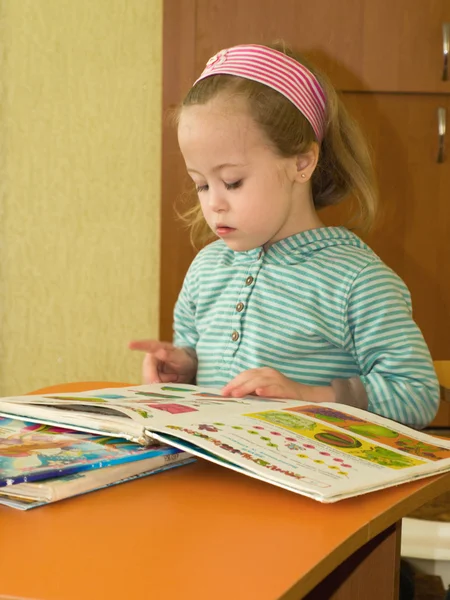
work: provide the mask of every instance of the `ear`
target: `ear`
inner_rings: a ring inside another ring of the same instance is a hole
[[[317,165],[319,157],[319,148],[318,144],[314,142],[311,145],[308,151],[304,153],[300,154],[296,157],[296,166],[297,170],[295,180],[301,183],[304,183],[310,180],[313,173]]]

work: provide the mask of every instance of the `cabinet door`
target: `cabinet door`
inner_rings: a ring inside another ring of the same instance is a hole
[[[197,0],[196,16],[197,70],[199,72],[208,58],[222,48],[241,43],[267,43],[282,38],[290,45],[303,52],[328,74],[337,88],[345,90],[450,92],[450,81],[443,81],[443,25],[450,22],[450,0],[315,0],[311,2],[289,0]]]
[[[188,231],[177,216],[177,211],[183,210],[181,199],[188,186],[188,180],[184,163],[179,150],[173,113],[196,78],[195,59],[196,38],[195,28],[196,0],[163,0],[163,48],[162,143],[161,194],[161,264],[160,287],[160,312],[159,334],[161,339],[172,340],[173,310],[186,272],[196,253],[190,242]]]
[[[304,51],[329,74],[336,85],[343,90],[363,90],[450,92],[450,81],[442,81],[442,23],[450,20],[450,0],[316,0],[312,3],[292,0],[164,0],[163,104],[164,118],[162,166],[160,336],[165,339],[171,339],[173,307],[185,273],[194,255],[187,232],[176,217],[174,205],[187,187],[184,168],[178,148],[175,131],[166,118],[166,110],[178,104],[209,58],[218,49],[242,42],[266,42],[281,37]],[[449,326],[449,236],[450,193],[448,157],[443,164],[436,164],[437,142],[437,107],[448,106],[448,97],[356,93],[345,95],[348,105],[363,122],[372,142],[377,160],[384,211],[379,226],[368,240],[383,259],[404,277],[412,291],[416,317],[425,334],[435,359],[450,357]]]
[[[450,96],[359,94],[346,94],[342,95],[345,103],[361,124],[371,143],[378,177],[380,196],[380,212],[377,224],[366,240],[379,256],[403,278],[411,292],[415,319],[421,328],[435,360],[450,359],[450,145],[447,141],[443,162],[438,162],[439,141],[438,136],[438,108],[445,109],[448,133],[450,116]],[[351,211],[352,201],[348,200],[339,207],[322,211],[327,224],[341,223]]]

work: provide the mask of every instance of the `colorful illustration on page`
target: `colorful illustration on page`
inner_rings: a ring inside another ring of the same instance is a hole
[[[54,399],[56,400],[73,401],[91,403],[96,403],[100,404],[109,402],[106,398],[99,396],[94,397],[78,396],[61,396],[53,395],[51,396],[45,396],[45,398]]]
[[[112,460],[121,460],[125,457],[146,454],[152,450],[122,439],[111,437],[78,432],[72,432],[51,426],[32,423],[6,418],[0,418],[0,478],[4,483],[6,479],[36,474],[40,472],[51,473],[46,476],[54,476],[52,473],[66,467],[77,467],[102,461],[106,464]]]
[[[271,450],[280,451],[280,450],[292,452],[295,457],[301,459],[303,464],[310,463],[317,471],[326,472],[329,476],[329,471],[332,471],[334,476],[349,476],[352,465],[345,460],[319,448],[312,444],[306,443],[300,443],[298,439],[289,435],[284,435],[270,426],[262,425],[254,425],[247,428],[237,425],[233,425],[229,427],[237,433],[241,432],[259,440],[265,446]],[[202,424],[197,426],[200,431],[207,431],[215,433],[224,432],[225,423],[214,423],[212,424]],[[305,420],[305,423],[311,430],[315,428],[315,424]]]
[[[245,416],[280,426],[299,435],[303,438],[308,438],[319,443],[347,454],[375,464],[393,469],[400,469],[407,468],[417,465],[425,464],[424,461],[398,453],[378,445],[372,444],[366,440],[335,430],[324,424],[320,423],[310,422],[305,427],[305,418],[291,412],[265,411],[260,413],[245,414]]]
[[[232,464],[236,463],[235,457],[239,456],[243,460],[260,466],[276,475],[281,474],[289,478],[300,480],[304,483],[316,488],[330,488],[331,484],[301,474],[293,469],[286,468],[282,463],[278,464],[272,459],[269,460],[269,456],[262,458],[247,448],[239,447],[237,443],[233,443],[229,440],[225,441],[219,439],[209,434],[211,432],[216,432],[220,431],[216,426],[224,426],[223,422],[222,423],[209,424],[193,425],[194,428],[182,427],[174,425],[167,425],[168,429],[181,432],[193,438],[192,443],[196,443],[195,438],[200,438],[205,441],[207,441],[216,448],[226,452],[230,456],[228,461]],[[200,449],[208,455],[208,450],[203,447]],[[219,455],[219,460],[223,460],[223,456]],[[210,454],[214,457],[214,450]]]
[[[450,458],[450,450],[446,449],[434,444],[428,444],[401,433],[394,430],[369,421],[358,418],[340,411],[317,405],[309,405],[309,406],[289,408],[284,410],[298,414],[309,415],[315,419],[334,424],[340,428],[362,436],[414,456],[432,461],[438,461],[446,458]]]

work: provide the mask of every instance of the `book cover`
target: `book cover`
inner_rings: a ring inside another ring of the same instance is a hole
[[[97,435],[67,430],[52,426],[7,418],[0,418],[0,487],[62,476],[103,467],[173,455],[179,452],[176,448],[157,444],[150,447],[144,447],[124,439],[115,438],[108,435]]]
[[[21,483],[0,488],[0,504],[21,510],[28,510],[66,499],[120,484],[140,478],[161,473],[170,469],[192,463],[196,460],[185,452],[179,452],[110,467],[77,473],[73,475],[62,476],[58,478],[29,483]]]

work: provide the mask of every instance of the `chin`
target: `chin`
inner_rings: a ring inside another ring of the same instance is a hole
[[[250,242],[246,243],[243,241],[241,241],[223,240],[227,246],[229,248],[235,252],[244,252],[252,250],[256,248],[258,248],[263,244],[258,244],[252,243]]]

